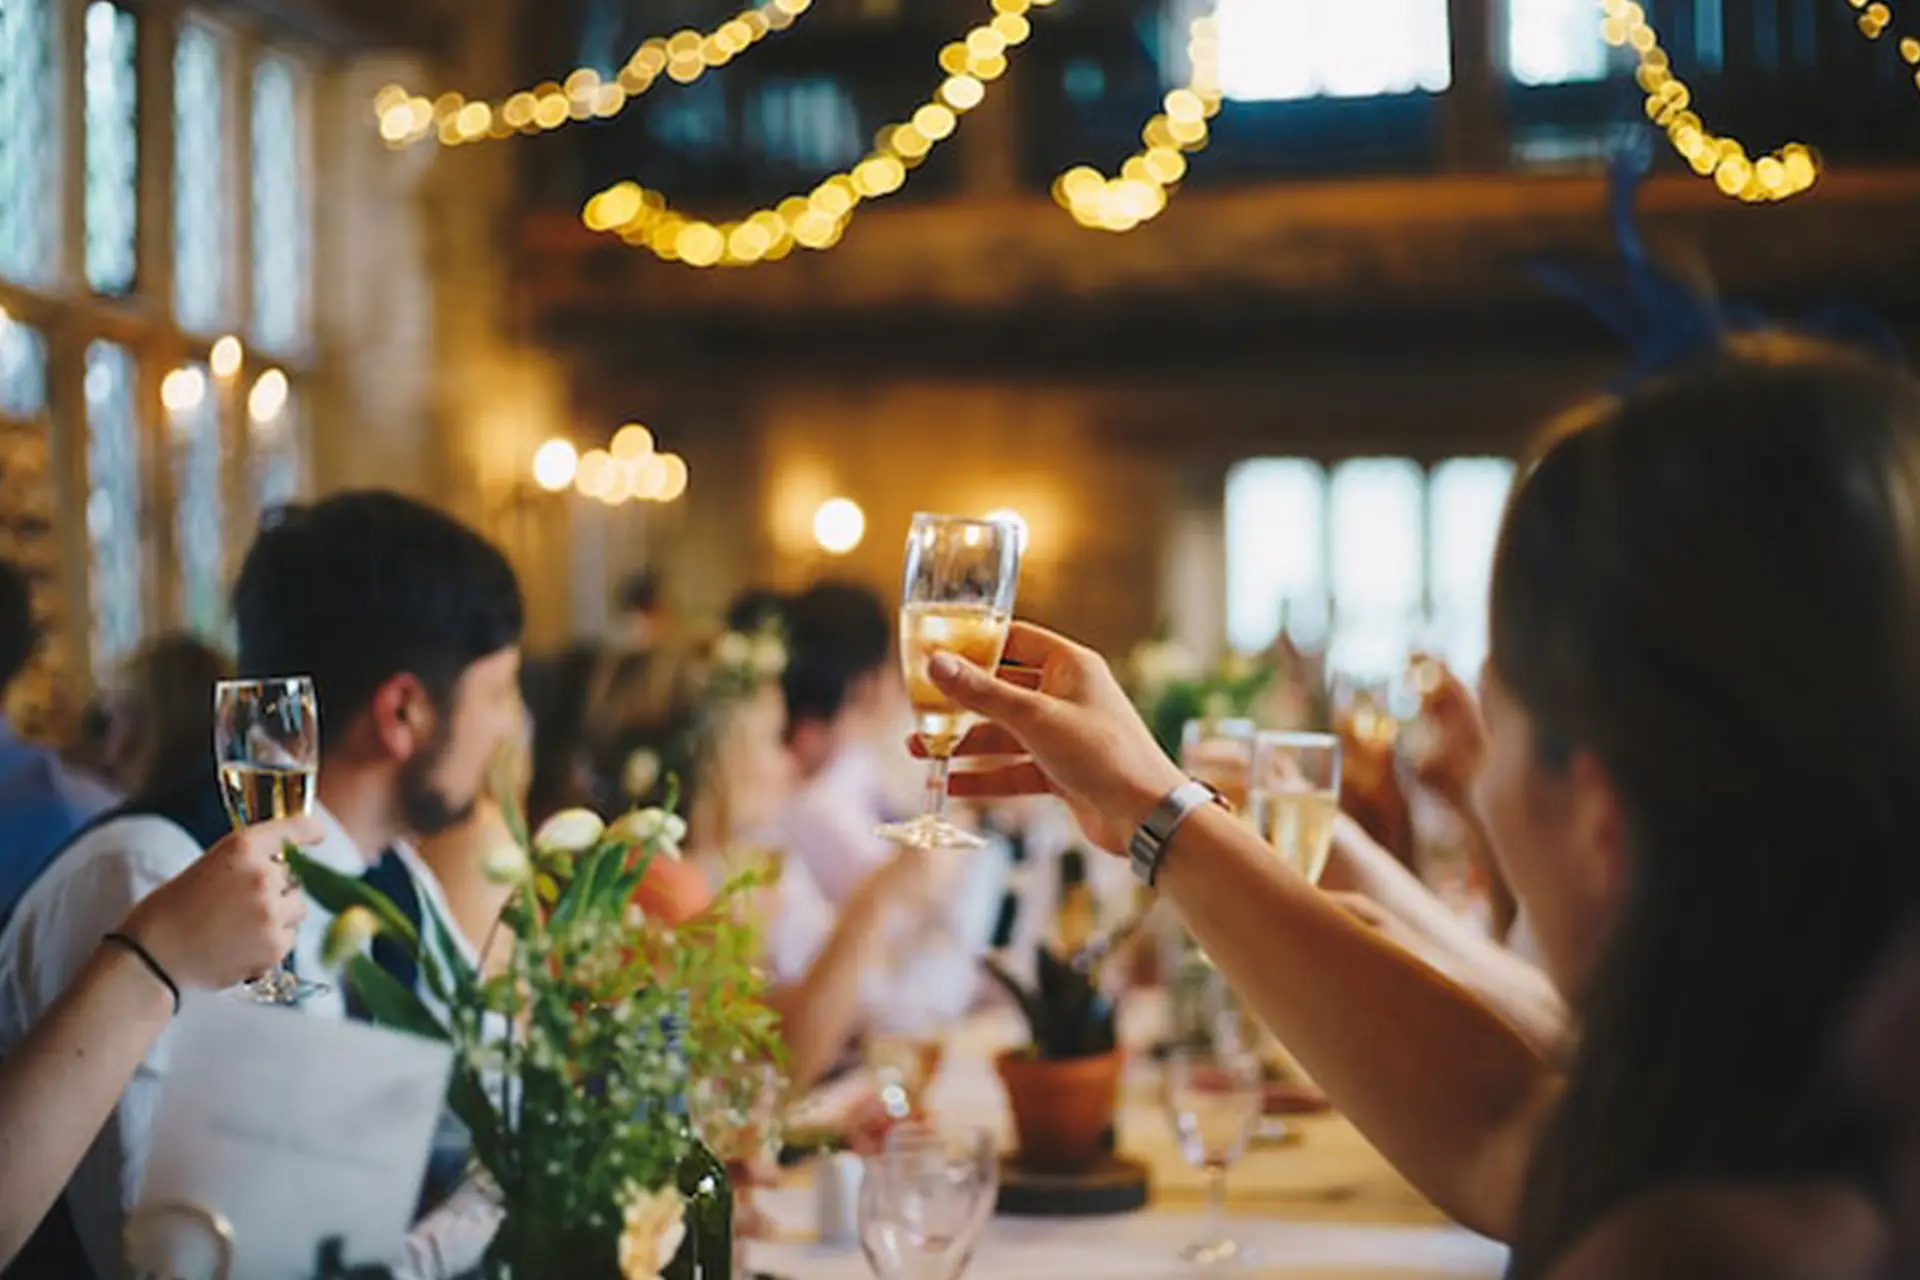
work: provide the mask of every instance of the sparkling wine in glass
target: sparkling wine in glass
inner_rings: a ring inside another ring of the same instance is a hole
[[[1339,807],[1341,748],[1338,737],[1324,734],[1264,732],[1255,737],[1251,764],[1248,816],[1281,861],[1312,883],[1317,883],[1327,863]]]
[[[1012,523],[942,515],[916,514],[908,537],[900,628],[902,664],[918,737],[929,758],[925,807],[919,818],[879,828],[882,836],[897,843],[930,848],[979,848],[985,843],[977,836],[959,828],[946,819],[947,786],[951,757],[975,718],[946,696],[931,680],[928,664],[937,653],[952,653],[991,673],[997,668],[1011,627],[1021,556],[1019,527]]]
[[[1229,1169],[1245,1153],[1261,1123],[1265,1097],[1264,1071],[1256,1048],[1257,1030],[1242,1021],[1241,1007],[1216,974],[1210,1001],[1209,1034],[1173,1048],[1165,1065],[1163,1088],[1165,1107],[1184,1158],[1207,1174],[1207,1235],[1181,1251],[1184,1261],[1212,1266],[1249,1258],[1251,1252],[1228,1232],[1226,1221],[1226,1188]]]
[[[220,787],[234,829],[313,812],[319,748],[317,703],[311,679],[299,676],[217,682],[214,693],[215,711],[214,747]],[[295,1004],[330,989],[323,983],[302,981],[282,964],[244,985],[245,992],[260,1003]]]
[[[1251,719],[1195,719],[1187,722],[1183,728],[1180,763],[1184,773],[1212,787],[1238,813],[1246,813],[1248,804],[1254,742],[1259,730]]]

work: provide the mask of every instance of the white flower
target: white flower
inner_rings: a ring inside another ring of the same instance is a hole
[[[529,877],[531,870],[530,863],[525,852],[518,843],[510,839],[502,839],[492,844],[482,856],[481,864],[484,877],[491,883],[498,885],[516,885],[524,883]]]
[[[535,848],[543,853],[579,853],[589,850],[597,844],[605,830],[605,825],[599,816],[583,808],[563,810],[548,819],[540,826],[534,837]]]
[[[713,659],[717,666],[731,668],[745,666],[753,660],[752,643],[747,636],[736,632],[728,632],[720,637],[714,646]]]
[[[1196,679],[1201,669],[1198,659],[1176,640],[1146,642],[1137,647],[1131,656],[1130,664],[1135,682],[1144,689],[1158,691],[1175,682]]]
[[[677,859],[680,855],[680,846],[687,834],[687,826],[683,819],[658,807],[650,807],[629,812],[618,820],[610,831],[613,836],[635,846],[652,846],[657,852]]]
[[[629,1190],[623,1214],[623,1228],[619,1244],[619,1263],[622,1280],[656,1280],[675,1257],[686,1234],[685,1203],[677,1188],[666,1187],[650,1192],[634,1186]]]
[[[660,756],[649,748],[636,749],[628,758],[623,771],[623,788],[628,796],[636,799],[650,795],[660,778],[662,769]]]
[[[788,663],[788,654],[785,646],[776,635],[763,634],[752,645],[752,665],[758,674],[767,679],[777,677],[783,673]]]
[[[364,906],[354,905],[347,908],[330,922],[323,939],[322,962],[330,968],[337,969],[346,963],[351,957],[364,951],[368,945],[381,931],[380,920],[372,910]]]

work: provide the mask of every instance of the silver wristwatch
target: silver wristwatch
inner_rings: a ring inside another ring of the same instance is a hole
[[[1188,780],[1170,792],[1135,832],[1129,842],[1129,863],[1136,876],[1149,887],[1154,887],[1169,842],[1180,827],[1194,812],[1210,804],[1224,803],[1214,789],[1196,780]]]

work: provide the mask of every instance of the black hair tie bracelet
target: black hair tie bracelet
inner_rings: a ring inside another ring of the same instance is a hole
[[[103,942],[118,945],[133,954],[170,993],[172,997],[174,1014],[179,1014],[182,998],[180,989],[177,984],[144,945],[131,935],[124,932],[115,931],[104,935]]]

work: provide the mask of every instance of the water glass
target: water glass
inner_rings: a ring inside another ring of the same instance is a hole
[[[871,1271],[880,1280],[956,1280],[965,1273],[992,1213],[998,1183],[990,1136],[975,1133],[946,1139],[915,1126],[912,1132],[891,1136],[887,1150],[865,1162],[857,1219],[859,1240]]]

